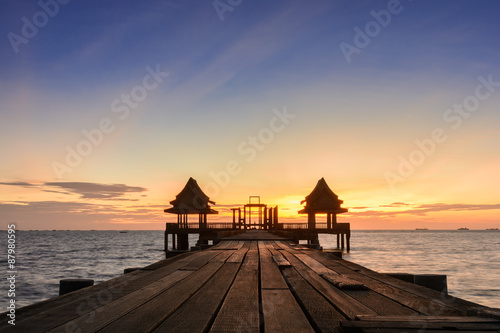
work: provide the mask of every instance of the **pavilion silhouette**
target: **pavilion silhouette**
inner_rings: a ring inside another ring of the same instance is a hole
[[[308,215],[307,222],[280,223],[278,217],[278,206],[272,207],[260,202],[260,196],[249,196],[249,203],[244,205],[242,215],[242,208],[231,208],[233,215],[233,222],[224,222],[208,223],[206,215],[219,213],[210,206],[216,204],[202,190],[195,179],[191,177],[176,198],[170,202],[171,208],[164,209],[164,213],[177,214],[177,223],[166,223],[165,240],[165,251],[168,251],[169,236],[172,236],[172,249],[184,251],[189,249],[189,243],[188,238],[189,234],[199,234],[199,239],[195,247],[203,248],[216,243],[222,238],[242,233],[249,229],[263,229],[298,242],[304,239],[310,247],[319,248],[319,233],[337,234],[337,247],[343,249],[346,245],[348,252],[350,248],[350,223],[337,223],[337,214],[345,213],[348,209],[340,207],[343,202],[329,187],[324,178],[320,179],[313,190],[300,204],[306,203],[304,208],[297,213]],[[317,214],[326,214],[326,222],[317,222],[316,218]],[[198,222],[189,222],[189,215],[198,215]]]

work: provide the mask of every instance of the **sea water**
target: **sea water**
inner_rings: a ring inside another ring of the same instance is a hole
[[[500,307],[500,231],[352,231],[350,254],[344,254],[344,258],[380,272],[401,272],[418,274],[431,273],[447,275],[449,294],[491,307]],[[94,279],[96,284],[122,274],[124,269],[130,267],[143,267],[164,258],[164,231],[16,231],[16,274],[15,293],[16,307],[25,306],[39,301],[57,296],[59,288],[59,280],[66,278],[87,278]],[[0,234],[0,253],[4,253],[3,282],[0,286],[0,304],[7,307],[9,285],[7,279],[7,233],[3,230]],[[320,235],[320,243],[326,249],[336,248],[336,237],[332,235]],[[192,247],[197,239],[197,235],[190,235],[189,243]]]

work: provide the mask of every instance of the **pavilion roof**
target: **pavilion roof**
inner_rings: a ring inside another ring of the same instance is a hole
[[[167,213],[180,214],[218,214],[218,211],[211,209],[210,204],[215,204],[215,202],[210,200],[208,196],[202,191],[195,179],[194,180],[191,176],[183,189],[177,194],[176,198],[169,203],[174,206],[163,211]]]
[[[347,209],[340,207],[343,201],[338,199],[338,197],[330,188],[323,177],[317,183],[315,187],[310,194],[306,196],[305,200],[301,201],[301,204],[306,203],[305,208],[299,211],[300,214],[311,213],[335,213],[337,214],[347,212]]]

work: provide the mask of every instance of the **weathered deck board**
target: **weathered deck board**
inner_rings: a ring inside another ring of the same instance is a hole
[[[310,318],[313,327],[316,331],[323,332],[340,332],[340,321],[345,319],[330,303],[305,280],[297,272],[293,267],[283,269],[283,273],[287,282],[290,286],[290,288],[297,299],[307,317]]]
[[[353,328],[376,329],[425,330],[440,330],[441,333],[444,330],[455,331],[494,331],[498,330],[498,321],[487,318],[480,318],[456,317],[402,316],[395,317],[393,316],[381,316],[379,317],[353,322],[343,322],[342,326],[346,328]]]
[[[162,266],[155,271],[137,271],[126,275],[118,279],[114,279],[95,286],[87,290],[82,290],[59,297],[54,300],[57,306],[52,305],[46,308],[25,320],[21,320],[16,326],[26,327],[25,332],[39,332],[45,330],[49,330],[81,316],[91,313],[91,316],[96,313],[96,309],[152,283],[165,276],[185,267],[196,261],[199,267],[214,256],[208,252],[206,254],[198,253],[191,257],[180,258],[180,260],[165,261]],[[37,322],[37,328],[30,325],[31,320]],[[23,313],[21,318],[28,318],[27,314]],[[59,299],[66,300],[60,303]],[[73,295],[80,297],[69,297]],[[73,326],[70,323],[68,327]]]
[[[271,253],[268,249],[263,242],[259,242],[260,269],[261,277],[261,289],[289,289],[280,271],[278,266],[274,260]]]
[[[86,332],[96,331],[119,318],[125,313],[129,312],[153,298],[160,293],[164,291],[194,272],[192,271],[184,271],[178,270],[151,284],[105,305],[72,320],[70,324],[66,323],[48,332],[59,332],[74,328],[85,327]]]
[[[160,322],[165,319],[176,310],[193,295],[221,268],[223,264],[215,262],[213,263],[208,263],[182,281],[176,284],[176,288],[170,288],[128,313],[124,313],[122,317],[100,330],[98,332],[147,332],[152,329]]]
[[[16,327],[3,322],[0,326],[1,332],[213,332],[360,332],[418,332],[425,328],[441,332],[500,332],[500,310],[489,308],[376,273],[366,268],[261,232],[252,231],[247,235],[241,234],[206,250],[186,253],[150,265],[142,269],[88,288],[20,309],[16,314]],[[497,319],[479,318],[476,314],[492,316]]]
[[[306,316],[294,298],[290,290],[286,289],[262,289],[262,305],[264,321],[264,330],[268,332],[314,332],[314,331]]]
[[[257,333],[260,331],[259,304],[259,257],[255,241],[247,253],[241,268],[237,275],[211,328],[210,332],[253,332]]]
[[[354,320],[359,315],[376,315],[376,312],[375,312],[336,288],[313,271],[309,269],[306,265],[301,262],[290,253],[286,251],[282,251],[285,257],[305,280],[306,280],[328,300],[333,305],[344,315],[349,318]]]
[[[330,261],[317,253],[310,254],[315,257],[320,261],[325,262],[329,268],[341,274],[349,274],[356,280],[361,282],[374,291],[391,299],[405,306],[413,309],[423,314],[432,315],[438,312],[442,315],[450,316],[459,315],[465,315],[464,311],[460,311],[460,307],[454,306],[458,299],[443,295],[439,292],[404,282],[372,271],[360,266],[354,266],[354,270],[346,266],[347,261]]]
[[[217,273],[195,294],[176,311],[158,326],[153,332],[163,332],[167,331],[192,333],[190,332],[202,332],[207,331],[211,322],[215,319],[215,315],[232,283],[235,276],[239,269],[240,263],[225,263]]]

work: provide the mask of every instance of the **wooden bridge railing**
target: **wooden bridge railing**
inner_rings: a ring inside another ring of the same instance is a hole
[[[167,223],[167,230],[178,229],[199,229],[200,225],[197,221],[196,223],[192,222],[194,223],[189,223],[188,222],[187,227],[184,225],[179,227],[177,223]],[[233,223],[208,223],[206,228],[209,229],[232,229],[233,227]]]
[[[308,223],[297,223],[279,223],[279,229],[286,230],[308,230]],[[188,229],[200,229],[200,226],[198,222],[192,222],[187,224],[179,227],[177,223],[167,223],[167,230]],[[217,229],[215,230],[224,229],[233,229],[233,223],[221,222],[217,222],[215,223],[208,223],[206,229]],[[344,231],[348,231],[350,228],[349,223],[337,223],[333,225],[331,230]],[[327,223],[316,223],[316,229],[327,229]]]

